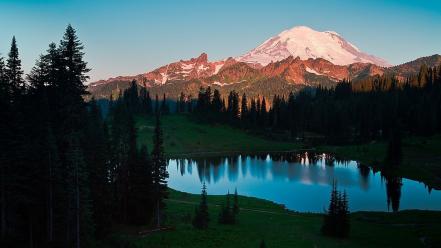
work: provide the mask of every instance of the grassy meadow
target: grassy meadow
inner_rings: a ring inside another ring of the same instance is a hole
[[[195,156],[202,154],[218,153],[223,154],[228,153],[276,151],[287,151],[300,149],[301,145],[293,143],[273,141],[247,133],[239,129],[233,128],[226,125],[197,123],[194,119],[184,114],[172,114],[170,115],[165,115],[161,118],[161,122],[164,133],[164,143],[165,151],[168,156],[177,156],[181,157],[190,156]],[[139,143],[152,147],[152,137],[154,126],[154,118],[138,117],[137,119],[138,137]]]
[[[156,232],[144,235],[137,235],[144,228],[133,229],[128,233],[117,235],[112,240],[128,247],[147,247],[152,248],[172,247],[191,248],[228,247],[247,248],[258,247],[263,238],[268,247],[405,247],[437,247],[441,242],[441,212],[425,211],[401,211],[397,213],[359,212],[351,213],[351,230],[349,238],[343,240],[325,237],[319,234],[323,216],[319,214],[297,213],[285,210],[282,206],[268,201],[254,198],[239,196],[240,211],[235,225],[222,225],[217,223],[220,206],[225,200],[225,196],[208,196],[209,209],[211,221],[208,230],[196,230],[191,223],[195,208],[199,201],[201,196],[170,190],[170,195],[167,201],[167,226],[172,228],[171,230]]]

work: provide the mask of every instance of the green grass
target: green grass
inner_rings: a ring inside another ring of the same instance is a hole
[[[199,123],[184,114],[173,114],[171,115],[166,115],[161,118],[161,122],[164,133],[164,144],[165,150],[168,156],[195,156],[201,154],[206,155],[212,153],[234,153],[247,152],[272,151],[284,151],[295,150],[300,148],[299,144],[284,142],[276,142],[249,134],[239,129],[233,128],[226,125],[214,124],[205,124]],[[154,126],[154,119],[145,117],[137,117],[138,139],[141,144],[146,144],[152,148],[152,138]]]
[[[424,244],[438,247],[441,243],[441,212],[421,211],[405,211],[394,213],[359,212],[351,214],[351,232],[349,238],[343,240],[325,237],[320,234],[320,229],[323,215],[317,214],[295,213],[284,210],[281,206],[265,200],[240,196],[239,199],[240,211],[237,224],[232,226],[217,224],[217,217],[220,207],[224,200],[225,196],[208,196],[209,209],[211,221],[208,230],[197,230],[192,227],[191,220],[195,207],[199,201],[199,196],[170,190],[170,198],[167,202],[167,225],[175,229],[150,234],[146,236],[130,235],[124,237],[135,247],[189,247],[193,248],[224,247],[259,247],[260,239],[264,239],[268,247],[424,247]]]
[[[436,189],[441,189],[441,136],[437,135],[432,137],[411,137],[403,139],[403,160],[401,165],[397,169],[395,173],[400,176],[411,179],[421,181]],[[319,151],[331,152],[342,158],[360,161],[361,163],[380,169],[387,150],[387,144],[383,143],[373,142],[369,144],[345,146],[325,146],[319,147]]]

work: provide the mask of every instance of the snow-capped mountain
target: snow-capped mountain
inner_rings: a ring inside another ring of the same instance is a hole
[[[245,54],[236,58],[237,61],[265,66],[272,62],[283,60],[290,56],[297,57],[303,60],[321,58],[327,60],[336,65],[347,65],[355,63],[369,63],[384,67],[392,66],[388,62],[383,59],[365,53],[361,51],[355,46],[346,40],[337,33],[333,31],[328,31],[320,32],[305,26],[298,26],[284,31],[276,36],[272,37],[256,48]]]
[[[357,82],[371,76],[387,74],[394,74],[401,80],[417,72],[422,62],[432,67],[441,64],[441,55],[435,55],[392,67],[384,60],[362,52],[335,32],[328,31],[322,32],[315,31],[307,27],[296,27],[283,32],[242,56],[216,61],[209,61],[207,53],[202,53],[200,56],[186,60],[182,60],[165,65],[148,72],[132,76],[121,76],[95,82],[88,85],[88,91],[96,98],[102,98],[117,97],[134,79],[140,86],[147,87],[152,94],[163,94],[172,99],[176,99],[182,92],[193,97],[197,96],[200,87],[210,86],[219,89],[225,96],[232,90],[249,95],[271,97],[276,94],[283,95],[300,89],[306,86],[314,86],[321,85],[326,87],[335,85],[340,80],[347,79]]]
[[[194,79],[207,77],[218,73],[219,71],[229,59],[225,60],[210,62],[208,60],[208,56],[206,53],[202,53],[199,57],[188,60],[181,60],[161,67],[145,74],[144,73],[144,78],[148,81],[152,81],[156,84],[162,85],[169,81],[178,81]]]
[[[236,63],[238,62],[231,58],[212,62],[208,61],[208,55],[203,52],[200,56],[186,60],[182,60],[162,66],[152,71],[134,76],[121,76],[91,83],[89,86],[96,86],[111,81],[126,81],[137,80],[142,86],[144,83],[148,86],[157,85],[163,85],[169,82],[184,81],[209,77],[216,74],[225,66]]]

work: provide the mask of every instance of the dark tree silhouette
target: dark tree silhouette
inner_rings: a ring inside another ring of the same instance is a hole
[[[156,223],[157,227],[161,227],[162,216],[163,212],[161,211],[165,208],[165,204],[163,200],[167,197],[167,185],[166,180],[168,177],[168,173],[166,169],[166,162],[164,153],[163,140],[163,135],[160,122],[160,112],[156,110],[156,121],[153,139],[152,162],[152,169],[153,191],[153,197],[155,204]]]
[[[195,215],[192,223],[194,227],[200,229],[204,229],[208,228],[209,220],[210,222],[209,216],[207,200],[207,194],[205,181],[203,184],[201,196],[201,201],[199,205],[195,210]]]
[[[329,207],[324,217],[323,223],[321,231],[324,235],[336,237],[340,238],[344,238],[349,235],[350,227],[350,223],[348,206],[348,202],[346,192],[342,193],[337,190],[337,185],[334,181],[333,187],[331,193],[331,197]]]

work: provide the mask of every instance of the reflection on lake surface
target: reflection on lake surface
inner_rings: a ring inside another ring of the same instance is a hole
[[[336,179],[339,190],[347,190],[351,211],[365,210],[386,211],[395,211],[405,209],[420,209],[441,210],[441,191],[435,190],[429,191],[424,184],[414,181],[383,174],[379,172],[375,173],[368,167],[359,165],[354,161],[337,161],[325,155],[308,156],[307,154],[279,154],[275,155],[243,156],[218,157],[191,159],[169,159],[168,171],[170,176],[168,182],[169,187],[180,191],[199,194],[201,190],[202,182],[206,181],[208,194],[224,194],[228,191],[233,192],[237,188],[239,194],[270,200],[283,205],[292,210],[307,212],[323,212],[328,206],[332,182]]]

